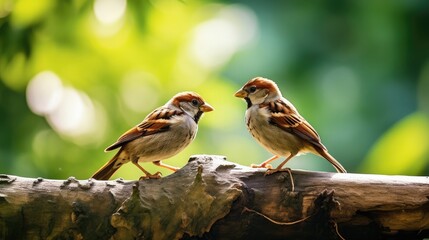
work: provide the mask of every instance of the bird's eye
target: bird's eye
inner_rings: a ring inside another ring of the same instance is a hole
[[[251,86],[249,89],[250,93],[254,93],[255,92],[257,88],[255,86]]]
[[[193,106],[197,106],[198,105],[198,101],[195,99],[193,99],[191,103],[192,103]]]

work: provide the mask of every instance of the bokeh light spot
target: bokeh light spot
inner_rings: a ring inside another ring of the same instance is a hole
[[[117,22],[124,16],[126,8],[126,0],[96,0],[94,3],[94,13],[98,21],[102,23],[107,25],[116,23]]]
[[[85,108],[91,106],[85,105],[82,99],[78,92],[71,88],[65,88],[63,92],[63,96],[60,103],[59,107],[57,108],[48,115],[48,119],[52,126],[57,130],[63,133],[78,134],[82,131],[85,124],[83,121],[84,116]]]
[[[257,34],[258,30],[257,18],[256,17],[252,10],[242,5],[230,5],[222,8],[214,18],[202,23],[195,28],[193,39],[190,46],[190,54],[200,65],[206,68],[211,69],[219,67],[226,63],[236,52],[251,42]]]
[[[57,75],[50,71],[45,71],[36,75],[30,82],[27,87],[26,96],[27,94],[27,101],[28,105],[33,112],[39,115],[44,115],[49,113],[53,111],[58,105],[62,97],[62,91],[63,89],[61,81]]]
[[[50,71],[45,71],[36,75],[30,82],[27,88],[27,101],[30,108],[34,113],[45,117],[54,130],[64,136],[70,138],[77,143],[89,143],[98,139],[102,135],[104,122],[99,119],[103,117],[98,114],[91,99],[85,94],[71,87],[64,87],[60,78],[54,73]]]

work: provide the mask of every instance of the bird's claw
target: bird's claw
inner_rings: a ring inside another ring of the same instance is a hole
[[[264,176],[270,175],[277,172],[288,172],[290,178],[291,188],[291,192],[294,192],[294,187],[295,189],[294,182],[294,181],[291,170],[290,168],[277,168],[275,169],[269,169],[265,172]]]
[[[264,175],[269,175],[273,174],[277,172],[285,172],[285,171],[289,173],[290,175],[291,173],[291,169],[289,168],[274,168],[276,169],[269,168]]]
[[[272,165],[270,164],[251,164],[251,167],[254,168],[262,168],[273,169]]]
[[[158,171],[159,172],[157,172],[154,174],[148,174],[144,176],[142,176],[138,179],[140,180],[153,179],[160,179],[162,175],[162,173]]]

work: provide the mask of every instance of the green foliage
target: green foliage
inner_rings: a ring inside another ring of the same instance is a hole
[[[285,96],[318,131],[329,150],[349,171],[404,174],[429,174],[427,149],[429,140],[424,133],[427,122],[429,81],[427,63],[429,52],[428,16],[424,10],[429,4],[425,1],[396,1],[392,2],[364,1],[323,1],[309,4],[304,1],[283,1],[266,3],[262,1],[234,2],[153,0],[147,1],[104,0],[92,1],[75,0],[63,1],[0,0],[0,109],[3,114],[0,120],[0,172],[32,177],[65,178],[71,175],[86,179],[115,153],[102,151],[125,131],[140,122],[152,109],[163,104],[176,92],[188,90],[199,92],[216,110],[203,116],[196,140],[183,152],[166,163],[183,167],[190,155],[203,153],[225,155],[231,160],[241,164],[259,163],[271,156],[251,138],[244,125],[245,103],[233,97],[233,93],[250,78],[261,75],[277,81]],[[287,165],[293,168],[334,171],[323,159],[307,155],[293,160]],[[130,164],[120,169],[113,177],[139,178],[139,170]],[[150,172],[159,171],[157,167],[144,163]],[[408,145],[396,146],[405,138]],[[419,136],[419,143],[410,142]]]
[[[381,137],[370,152],[362,167],[362,172],[366,172],[388,174],[395,174],[402,173],[410,175],[420,174],[421,169],[427,166],[427,160],[429,157],[429,118],[425,115],[421,113],[414,113],[396,124],[387,132]]]

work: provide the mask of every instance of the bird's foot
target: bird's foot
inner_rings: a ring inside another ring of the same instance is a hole
[[[251,164],[251,167],[254,168],[266,168],[272,170],[270,169],[274,169],[273,168],[271,164],[265,164],[261,163],[263,164]]]
[[[274,169],[270,168],[266,171],[265,175],[269,175],[273,174],[277,172],[289,172],[287,173],[291,174],[291,169],[289,168],[276,168]]]
[[[290,168],[277,168],[275,169],[269,169],[265,172],[264,176],[270,175],[275,173],[278,172],[288,172],[290,178],[291,188],[291,192],[294,192],[294,181],[292,173]]]
[[[159,172],[157,172],[154,174],[146,174],[145,176],[141,176],[139,179],[139,180],[154,179],[160,179],[162,175],[162,173],[158,171]]]

